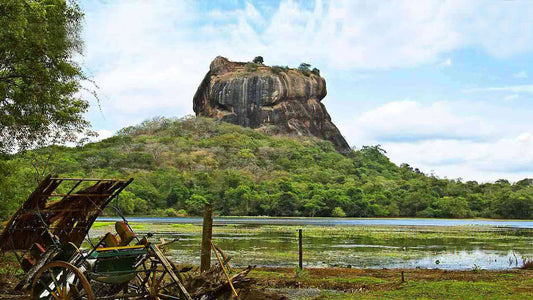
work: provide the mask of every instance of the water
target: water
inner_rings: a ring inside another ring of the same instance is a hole
[[[306,225],[327,226],[333,226],[337,225],[348,226],[367,226],[378,225],[401,226],[463,226],[467,225],[486,226],[524,228],[533,228],[533,220],[498,220],[476,219],[434,219],[402,218],[260,218],[248,217],[244,218],[232,217],[221,217],[214,219],[214,224],[226,225],[231,224],[262,225],[295,225],[302,226]],[[149,217],[133,217],[127,219],[133,222],[161,223],[184,224],[202,224],[202,218],[198,217],[169,218]],[[98,218],[99,221],[118,221],[120,218],[109,218]]]
[[[356,219],[334,218],[215,218],[213,240],[232,257],[233,266],[255,265],[269,267],[296,267],[298,259],[297,255],[297,229],[304,228],[304,266],[311,267],[397,268],[435,268],[453,270],[484,269],[499,270],[520,267],[525,259],[533,258],[533,221],[466,220],[428,219]],[[157,240],[161,237],[167,239],[179,238],[179,241],[169,246],[168,253],[174,260],[183,263],[199,263],[201,232],[201,218],[128,218],[138,233],[153,232]],[[100,218],[99,221],[114,221],[114,218]],[[95,234],[102,234],[96,229]]]

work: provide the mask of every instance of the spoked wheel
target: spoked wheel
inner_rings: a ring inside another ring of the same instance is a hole
[[[162,276],[158,276],[160,272],[153,271],[151,272],[143,273],[139,273],[137,276],[129,285],[133,287],[132,290],[136,290],[144,299],[155,300],[166,299],[161,297],[163,291],[162,286],[164,282],[164,273]]]
[[[33,282],[32,289],[32,300],[61,300],[65,299],[74,300],[95,300],[95,298],[90,285],[83,273],[76,267],[69,263],[60,261],[58,261],[49,263],[40,269]]]
[[[136,291],[140,295],[142,299],[154,300],[173,299],[188,299],[186,298],[178,298],[179,292],[178,287],[169,276],[168,272],[160,269],[156,270],[153,270],[149,272],[141,272],[137,274],[137,277],[130,282],[130,291]]]

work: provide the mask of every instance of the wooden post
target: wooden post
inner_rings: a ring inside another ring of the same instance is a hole
[[[201,264],[200,269],[202,273],[210,269],[211,255],[211,242],[212,236],[213,214],[213,204],[206,204],[205,206],[203,220],[202,242],[201,257]]]
[[[303,250],[302,233],[302,229],[299,229],[299,266],[300,270],[303,270]]]

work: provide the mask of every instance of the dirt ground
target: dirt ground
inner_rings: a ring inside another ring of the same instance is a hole
[[[520,269],[501,271],[490,271],[474,269],[466,271],[450,271],[434,269],[361,269],[339,268],[312,268],[301,271],[291,268],[256,268],[248,276],[251,280],[249,286],[239,288],[240,299],[254,299],[258,300],[271,299],[406,299],[533,299],[533,271]],[[4,256],[0,261],[0,299],[28,299],[22,293],[13,290],[21,274],[15,261]],[[402,271],[404,280],[402,283]]]

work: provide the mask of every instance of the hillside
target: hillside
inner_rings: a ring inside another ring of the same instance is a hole
[[[374,217],[378,216],[459,217],[533,218],[533,180],[527,179],[511,184],[505,180],[482,184],[470,181],[450,180],[427,176],[407,165],[398,166],[390,162],[379,146],[363,147],[346,155],[338,154],[331,143],[312,137],[270,136],[247,128],[206,118],[187,117],[180,119],[157,118],[122,130],[119,134],[99,142],[72,148],[58,146],[0,158],[0,218],[6,219],[31,192],[36,185],[35,172],[32,162],[41,167],[49,153],[53,152],[50,164],[52,172],[61,176],[90,177],[134,177],[135,180],[120,198],[121,209],[127,214],[175,215],[181,210],[180,214],[199,215],[205,202],[213,202],[217,213],[224,215],[318,216]]]

